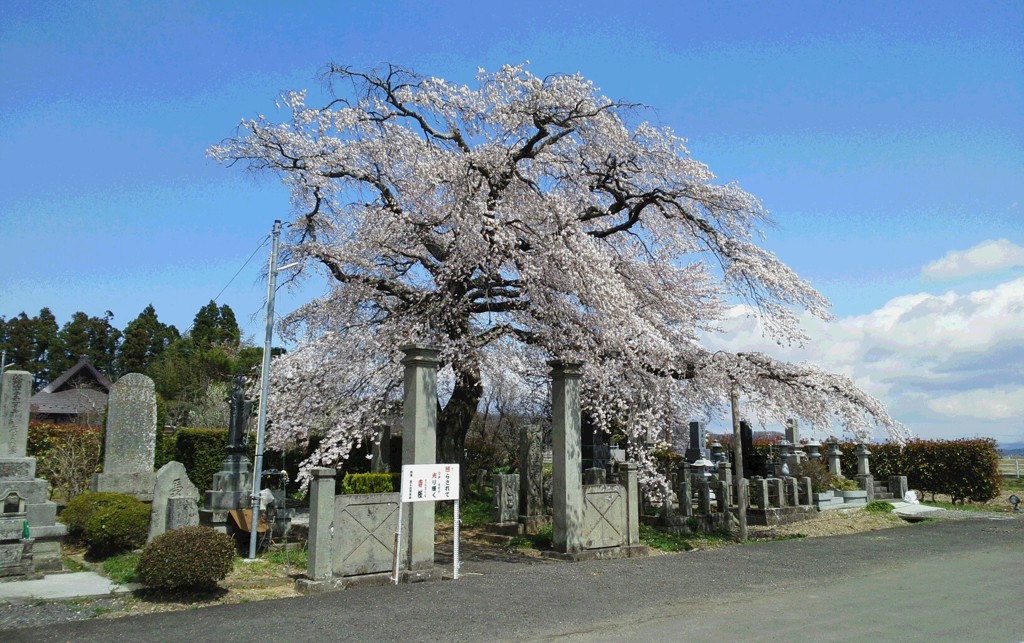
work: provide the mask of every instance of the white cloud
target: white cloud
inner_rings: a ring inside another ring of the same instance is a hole
[[[805,314],[802,321],[811,340],[804,348],[780,347],[763,337],[758,323],[742,306],[733,309],[723,325],[724,334],[705,337],[708,347],[732,351],[762,351],[789,361],[808,361],[851,378],[864,389],[888,405],[891,415],[925,438],[949,438],[967,435],[1020,436],[1024,413],[1024,277],[965,294],[950,292],[940,295],[923,293],[898,296],[872,312],[827,323]]]
[[[936,281],[969,277],[996,272],[1011,268],[1024,266],[1024,247],[1018,246],[1006,239],[984,241],[966,250],[960,251],[951,251],[942,258],[926,265],[921,272],[922,279],[929,281]]]
[[[928,407],[936,412],[961,417],[971,417],[989,420],[1001,420],[1024,417],[1024,386],[987,390],[973,390],[932,399],[928,401]]]

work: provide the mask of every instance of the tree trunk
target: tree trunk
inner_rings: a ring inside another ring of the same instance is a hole
[[[463,465],[465,440],[483,394],[479,371],[474,364],[456,365],[456,383],[452,396],[444,408],[438,408],[437,421],[437,463],[457,463]],[[468,489],[470,474],[464,466],[460,466],[460,489],[464,491]]]

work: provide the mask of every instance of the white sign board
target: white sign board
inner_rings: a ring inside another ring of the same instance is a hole
[[[459,500],[459,464],[425,464],[423,465],[403,465],[401,480],[401,502],[407,502],[454,500]]]

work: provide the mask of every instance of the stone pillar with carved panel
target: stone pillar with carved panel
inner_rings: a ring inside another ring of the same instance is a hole
[[[0,554],[0,575],[16,575],[27,576],[40,572],[61,570],[61,539],[66,533],[66,526],[56,521],[57,504],[49,500],[50,485],[47,481],[36,477],[36,458],[27,457],[27,446],[32,374],[24,371],[9,371],[2,374],[3,386],[0,395],[0,502],[3,510],[0,514],[0,542],[7,545]]]

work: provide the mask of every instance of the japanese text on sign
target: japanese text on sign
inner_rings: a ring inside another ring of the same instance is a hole
[[[427,465],[404,465],[402,469],[401,490],[401,502],[407,502],[451,500],[459,500],[459,464],[429,464]]]

